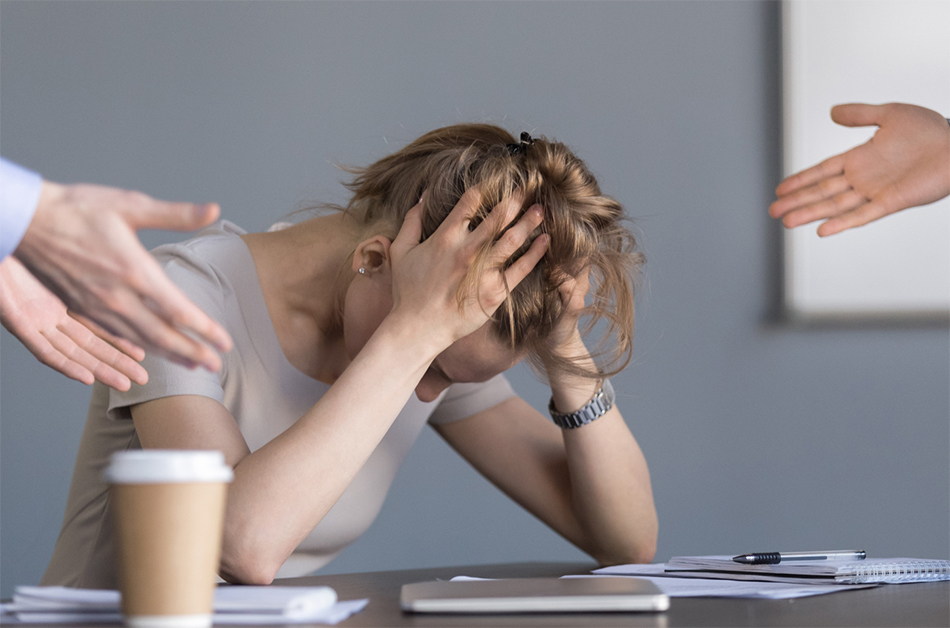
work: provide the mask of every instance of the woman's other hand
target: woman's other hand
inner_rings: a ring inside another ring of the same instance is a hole
[[[431,237],[420,243],[422,228],[421,216],[426,195],[407,214],[401,229],[391,247],[393,270],[393,316],[406,316],[415,321],[425,321],[430,330],[429,337],[444,348],[483,326],[513,288],[532,270],[547,250],[549,236],[543,234],[535,238],[528,250],[505,269],[505,264],[541,223],[544,210],[538,205],[532,206],[515,222],[523,202],[522,196],[516,194],[500,202],[475,229],[470,230],[469,225],[480,204],[481,198],[478,189],[469,189]],[[466,291],[462,284],[486,243],[499,233],[503,233],[489,248],[486,270],[472,287]]]
[[[582,271],[577,277],[570,277],[559,286],[559,292],[563,308],[563,312],[558,322],[548,337],[548,343],[553,352],[561,356],[571,355],[570,347],[574,347],[581,338],[578,326],[580,317],[585,307],[585,299],[590,287],[590,272],[588,267]]]
[[[591,370],[596,368],[581,335],[579,328],[579,319],[585,307],[585,299],[590,287],[590,271],[588,267],[575,277],[570,277],[559,286],[560,295],[564,310],[558,322],[547,339],[551,352],[558,356],[575,360],[576,365]],[[566,412],[582,407],[596,393],[602,382],[572,375],[546,367],[548,377],[556,407]]]

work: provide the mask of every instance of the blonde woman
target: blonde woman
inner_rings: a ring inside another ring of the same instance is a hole
[[[657,524],[646,461],[619,411],[607,377],[629,361],[633,319],[632,280],[641,261],[617,201],[603,195],[586,166],[561,143],[522,136],[521,141],[492,125],[458,125],[436,130],[365,169],[355,170],[348,206],[279,231],[248,235],[225,221],[182,244],[161,247],[154,252],[168,274],[188,296],[225,325],[235,342],[219,374],[192,370],[150,356],[145,359],[151,381],[124,393],[96,385],[82,438],[62,530],[43,583],[95,588],[116,586],[107,490],[99,474],[113,451],[132,448],[194,448],[222,450],[235,472],[227,506],[220,574],[227,581],[261,584],[318,570],[368,527],[378,512],[400,462],[427,423],[490,481],[567,539],[603,564],[651,561],[655,550]],[[526,357],[551,384],[551,421],[514,394],[502,373]],[[590,354],[578,329],[581,313],[605,322],[610,350]]]

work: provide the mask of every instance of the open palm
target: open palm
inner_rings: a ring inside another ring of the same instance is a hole
[[[81,321],[71,317],[62,301],[46,288],[15,258],[9,256],[0,265],[0,320],[5,328],[13,334],[43,363],[71,378],[89,385],[97,380],[118,390],[129,390],[132,381],[141,384],[147,383],[147,372],[135,361],[144,358],[144,351],[130,342],[113,337],[90,321]]]
[[[847,126],[879,125],[879,129],[868,142],[785,179],[776,189],[777,198],[768,211],[773,218],[781,218],[786,227],[791,228],[818,220],[827,220],[818,229],[819,236],[826,236],[868,223],[907,208],[931,203],[950,194],[950,125],[939,113],[913,105],[893,103],[885,105],[848,104],[834,107],[831,115],[835,122]]]

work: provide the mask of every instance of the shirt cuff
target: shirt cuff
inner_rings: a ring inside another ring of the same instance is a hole
[[[4,259],[16,249],[31,222],[39,201],[43,178],[38,174],[0,157],[0,259]]]

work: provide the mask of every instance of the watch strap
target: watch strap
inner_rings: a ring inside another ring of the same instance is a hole
[[[613,407],[615,400],[615,392],[609,380],[605,378],[601,387],[587,404],[574,412],[563,414],[556,410],[553,397],[549,403],[549,412],[555,424],[564,429],[574,429],[590,423],[605,414]]]

